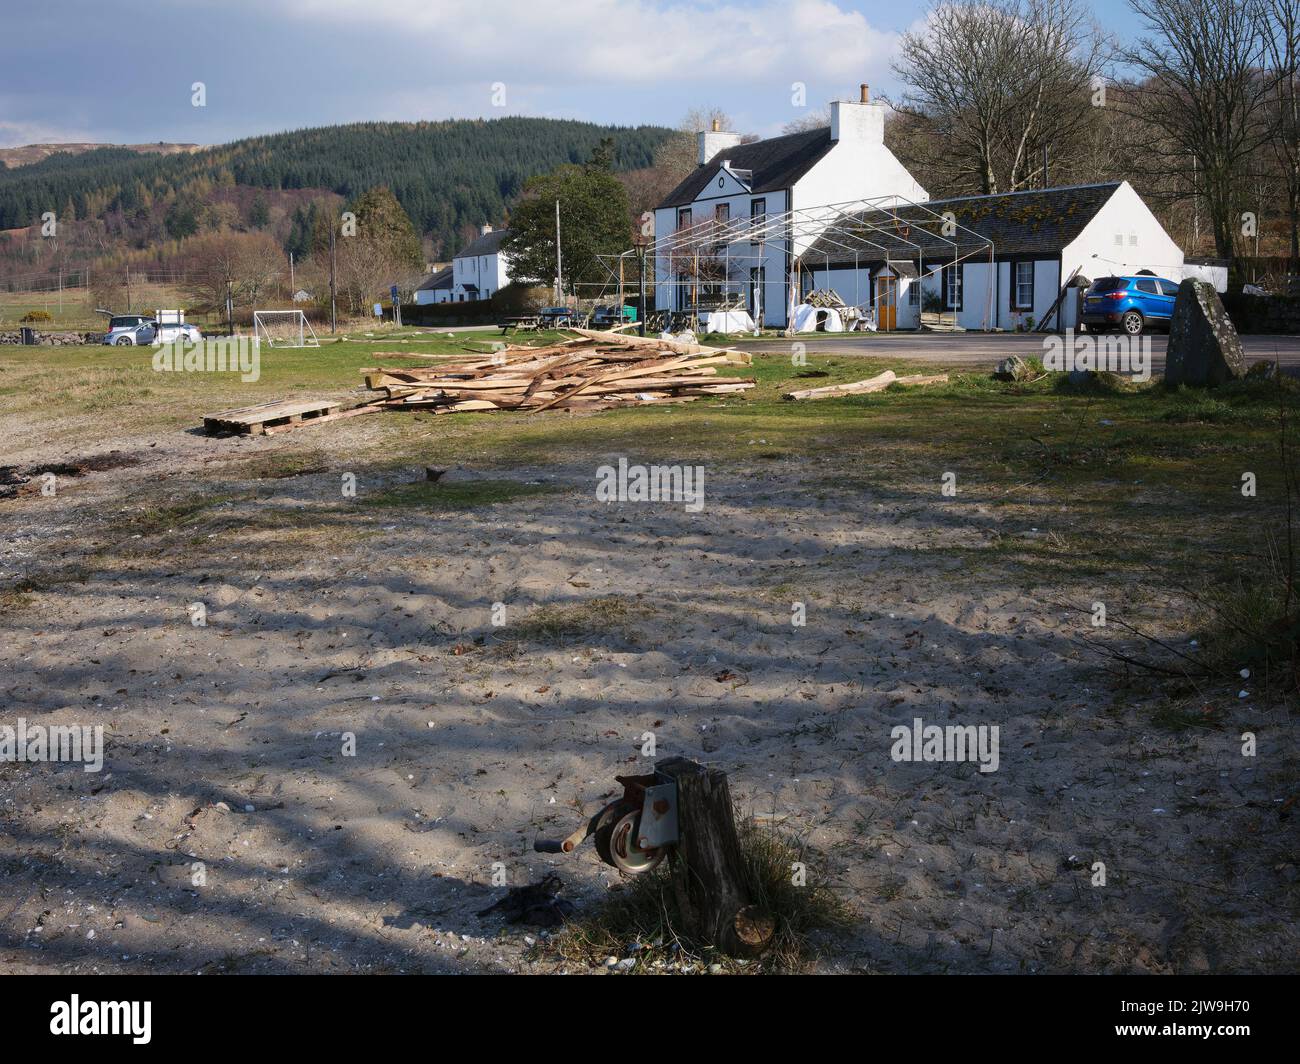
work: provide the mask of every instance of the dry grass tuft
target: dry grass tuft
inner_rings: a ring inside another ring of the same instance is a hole
[[[809,970],[817,957],[812,938],[819,933],[843,933],[855,923],[853,913],[829,885],[822,869],[823,859],[805,844],[772,828],[744,820],[737,825],[753,902],[775,917],[777,928],[771,947],[760,957],[747,961],[730,958],[685,937],[671,886],[669,862],[665,861],[654,872],[634,877],[593,914],[570,923],[542,949],[569,966],[600,967],[612,956],[636,961],[627,971],[639,974],[705,974],[716,964],[727,974],[782,974]],[[799,862],[807,868],[805,886],[794,886],[792,866]]]

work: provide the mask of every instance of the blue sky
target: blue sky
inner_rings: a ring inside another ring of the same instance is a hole
[[[842,0],[408,0],[50,0],[24,4],[5,16],[9,48],[0,75],[0,146],[46,141],[177,142],[219,143],[252,134],[359,120],[408,120],[524,114],[627,124],[675,124],[691,106],[721,106],[741,131],[769,135],[803,111],[792,102],[794,82],[805,84],[807,105],[816,109],[832,98],[854,96],[861,80],[884,92],[898,89],[889,70],[899,34],[922,20],[927,4],[914,0],[869,4]],[[1094,11],[1111,26],[1133,23],[1124,0],[1095,0]],[[193,83],[205,84],[206,106],[192,106]]]

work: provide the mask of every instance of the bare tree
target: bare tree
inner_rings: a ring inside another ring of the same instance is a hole
[[[782,134],[793,134],[831,126],[831,120],[829,106],[817,110],[813,110],[784,124]]]
[[[696,133],[711,129],[716,121],[720,129],[729,130],[732,123],[730,117],[718,107],[691,108],[678,126],[677,132],[657,149],[654,159],[654,169],[660,173],[670,189],[695,169],[698,163]]]
[[[254,307],[269,298],[282,280],[286,267],[281,251],[271,236],[263,232],[248,234],[221,232],[195,238],[185,242],[185,266],[190,294],[209,310],[220,312],[229,297],[234,307]]]
[[[894,72],[907,87],[895,108],[914,120],[910,132],[927,136],[934,166],[944,171],[940,183],[950,191],[1011,192],[1041,183],[1043,147],[1066,149],[1092,120],[1094,80],[1103,72],[1103,40],[1082,0],[944,0],[930,10],[924,30],[904,34]]]
[[[1265,34],[1265,52],[1273,74],[1273,91],[1269,99],[1273,134],[1271,142],[1286,200],[1289,235],[1289,253],[1293,270],[1300,266],[1300,0],[1264,0]]]
[[[1272,136],[1269,107],[1275,80],[1264,68],[1266,52],[1266,11],[1262,0],[1164,0],[1156,5],[1129,1],[1147,23],[1148,34],[1122,53],[1123,60],[1144,75],[1135,98],[1135,116],[1159,132],[1142,147],[1150,166],[1170,170],[1195,165],[1218,255],[1232,256],[1238,228],[1237,201],[1243,191],[1253,157]]]

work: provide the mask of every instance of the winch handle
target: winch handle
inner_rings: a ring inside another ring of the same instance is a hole
[[[538,838],[534,840],[533,847],[534,851],[541,853],[562,853],[566,852],[564,848],[563,841],[557,840]]]

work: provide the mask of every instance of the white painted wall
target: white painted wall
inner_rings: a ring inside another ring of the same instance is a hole
[[[1184,256],[1182,250],[1168,234],[1128,182],[1123,182],[1097,214],[1062,252],[1062,264],[1066,277],[1077,265],[1090,281],[1106,275],[1131,276],[1144,269],[1172,280],[1181,280],[1184,275]]]
[[[750,268],[765,266],[765,324],[770,325],[785,325],[787,240],[768,241],[762,249],[761,259],[758,246],[742,243],[732,245],[729,272],[731,290],[744,292],[748,301]],[[715,181],[691,206],[693,226],[715,217],[716,206],[728,204],[731,220],[749,220],[753,199],[765,199],[767,215],[778,215],[787,212],[787,193],[783,190],[755,194],[747,192],[728,175],[724,175],[724,186],[719,189]],[[690,302],[689,290],[670,282],[670,258],[662,254],[655,261],[655,310],[678,310]],[[677,228],[677,207],[655,210],[655,232],[657,240],[668,241]]]
[[[509,282],[509,269],[508,256],[500,252],[492,254],[453,258],[453,301],[460,301],[460,295],[467,293],[466,285],[475,285],[478,291],[474,298],[487,300]]]

